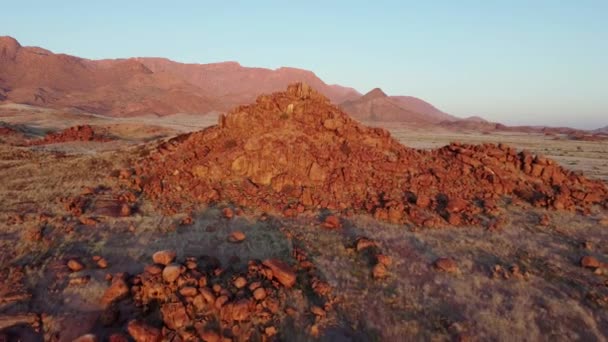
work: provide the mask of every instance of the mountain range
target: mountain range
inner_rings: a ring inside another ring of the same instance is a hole
[[[85,112],[120,117],[151,114],[161,116],[180,113],[203,114],[214,112],[225,112],[236,106],[253,102],[259,95],[279,91],[296,82],[304,82],[324,95],[350,115],[361,121],[392,122],[404,123],[414,126],[431,126],[454,130],[492,131],[497,130],[517,130],[546,133],[546,128],[522,126],[510,127],[478,117],[459,118],[444,112],[427,102],[413,96],[389,96],[378,87],[363,95],[351,87],[327,84],[311,71],[286,67],[275,69],[245,67],[236,62],[227,62],[204,64],[189,64],[176,62],[165,58],[141,58],[92,60],[54,52],[38,47],[24,47],[14,38],[0,35],[0,103],[10,102],[57,109],[75,109]],[[593,133],[605,133],[608,128],[602,128]],[[575,129],[548,129],[555,132]]]
[[[12,37],[0,37],[0,100],[52,108],[74,108],[89,112],[114,116],[129,116],[143,114],[167,115],[177,113],[206,113],[212,111],[225,111],[237,105],[251,102],[260,94],[281,90],[288,84],[301,80],[322,92],[336,103],[361,96],[355,89],[325,83],[310,71],[292,68],[269,69],[244,67],[234,62],[206,64],[184,64],[161,58],[138,58],[103,60],[91,60],[63,54],[56,54],[38,47],[24,47]]]
[[[343,102],[340,106],[343,110],[359,120],[366,121],[395,122],[407,122],[417,124],[436,124],[445,121],[454,121],[459,119],[443,112],[423,100],[409,96],[389,96],[379,88],[375,88],[363,96]]]
[[[23,47],[14,37],[0,37],[0,100],[51,108],[73,108],[88,112],[113,116],[132,116],[145,114],[168,115],[178,113],[206,113],[214,111],[226,111],[238,105],[252,102],[260,94],[278,91],[295,82],[304,82],[329,98],[334,104],[338,104],[351,115],[361,120],[418,123],[422,124],[458,120],[454,116],[444,113],[425,101],[409,96],[388,96],[378,88],[364,95],[349,87],[327,84],[311,71],[285,67],[273,69],[245,67],[236,62],[228,62],[204,64],[185,64],[162,58],[140,58],[93,60],[62,54],[57,54],[39,47]]]

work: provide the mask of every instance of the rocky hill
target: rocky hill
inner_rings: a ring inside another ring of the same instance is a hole
[[[488,144],[476,146],[454,144],[432,151],[415,150],[401,145],[383,129],[366,127],[352,119],[322,95],[305,84],[290,85],[286,91],[258,97],[254,104],[238,107],[220,118],[219,124],[198,132],[179,136],[159,146],[149,157],[134,165],[133,186],[155,200],[162,209],[168,212],[190,210],[201,204],[223,201],[268,212],[281,212],[288,216],[321,208],[339,211],[363,211],[390,222],[411,222],[424,226],[478,224],[496,215],[496,201],[503,196],[510,196],[537,206],[572,210],[606,202],[608,190],[604,182],[591,180],[563,169],[553,161],[505,146]]]

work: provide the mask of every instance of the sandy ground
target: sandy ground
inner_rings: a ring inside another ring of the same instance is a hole
[[[133,274],[141,272],[156,250],[167,249],[178,250],[178,257],[211,255],[228,264],[236,255],[242,260],[276,257],[289,258],[295,245],[305,250],[339,299],[335,314],[328,318],[320,340],[435,341],[463,340],[482,341],[604,341],[608,339],[608,276],[579,267],[579,259],[589,254],[608,263],[608,228],[599,221],[608,216],[606,210],[596,208],[587,215],[549,211],[516,206],[506,201],[501,205],[508,222],[500,231],[492,231],[479,227],[433,230],[382,223],[362,214],[343,218],[343,229],[329,231],[319,227],[319,213],[306,214],[295,219],[271,216],[262,221],[258,212],[247,210],[243,216],[228,221],[220,216],[223,204],[193,213],[194,225],[183,226],[179,223],[184,215],[164,216],[143,199],[136,214],[122,218],[94,215],[99,224],[88,226],[72,221],[59,199],[80,194],[87,187],[121,188],[120,182],[109,174],[127,166],[158,139],[204,127],[217,121],[217,117],[198,118],[192,115],[120,119],[17,107],[0,110],[0,121],[16,124],[28,124],[34,134],[84,123],[106,127],[120,140],[112,143],[74,143],[32,148],[0,146],[0,270],[23,268],[22,290],[31,294],[31,299],[8,305],[0,304],[0,316],[28,313],[42,314],[42,332],[45,340],[69,341],[85,333],[94,332],[103,338],[109,332],[122,331],[130,315],[137,315],[137,310],[128,299],[121,305],[121,317],[110,329],[101,325],[99,299],[108,285],[104,278],[107,273],[126,272]],[[387,127],[405,145],[420,148],[438,147],[453,141],[472,143],[501,142],[547,155],[569,168],[597,178],[608,179],[608,143],[559,140],[539,135],[507,134],[492,135],[406,130],[399,127]],[[393,261],[389,277],[383,280],[372,280],[369,256],[354,251],[353,244],[361,236],[372,238]],[[87,261],[96,254],[108,259],[109,269],[97,269],[90,260],[83,271],[61,276],[66,260],[75,256]],[[284,340],[313,340],[305,329],[296,329],[286,323],[279,328]],[[459,264],[457,273],[438,272],[431,264],[439,257],[451,257]],[[247,241],[237,245],[226,242],[226,236],[235,229],[247,233]],[[69,286],[69,278],[91,276],[86,286]],[[11,328],[27,338],[42,340],[27,329]],[[8,279],[0,280],[0,285],[16,291],[19,287]],[[548,226],[538,225],[540,217],[546,214],[551,218]],[[38,219],[41,212],[53,218],[44,224]],[[24,222],[12,223],[14,215],[21,215]],[[33,240],[31,235],[39,230],[42,238]],[[0,299],[8,293],[0,288]],[[494,272],[497,266],[506,272]]]

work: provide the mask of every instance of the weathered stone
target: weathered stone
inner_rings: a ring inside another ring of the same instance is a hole
[[[179,291],[182,296],[187,297],[194,297],[198,294],[198,290],[194,287],[191,286],[188,286],[181,288],[180,291]]]
[[[72,271],[75,272],[76,272],[80,271],[84,269],[84,265],[79,261],[76,259],[70,259],[67,263],[68,268]]]
[[[228,219],[229,219],[233,218],[234,214],[233,210],[230,208],[224,208],[222,212],[224,217]]]
[[[392,258],[389,256],[382,254],[377,254],[376,257],[378,263],[382,264],[388,267],[389,266],[391,266],[392,262]]]
[[[97,262],[98,267],[102,269],[104,269],[108,267],[108,263],[106,259],[104,258],[100,258]]]
[[[163,269],[162,274],[163,279],[167,282],[170,283],[174,282],[180,276],[181,272],[181,266],[177,264],[170,264]]]
[[[234,280],[233,285],[238,289],[240,289],[246,286],[247,284],[247,280],[245,277],[239,276]]]
[[[116,301],[126,298],[129,294],[129,287],[126,282],[122,277],[113,277],[111,285],[107,288],[102,297],[101,302],[104,306],[106,306]]]
[[[313,314],[317,316],[324,317],[326,314],[325,310],[322,309],[322,308],[313,305],[310,310]]]
[[[357,252],[359,252],[372,247],[377,247],[377,243],[376,242],[364,237],[362,237],[358,239],[357,238],[356,247]]]
[[[184,306],[180,301],[175,303],[171,303],[163,304],[160,309],[161,314],[164,322],[167,327],[173,330],[177,330],[181,328],[185,327],[189,325],[191,321],[188,315]]]
[[[175,251],[167,250],[163,250],[157,252],[153,254],[152,258],[155,263],[164,265],[168,265],[174,261],[176,257],[176,253]]]
[[[334,215],[328,215],[325,219],[323,225],[325,228],[332,229],[340,228],[341,225],[338,217]]]
[[[241,231],[235,231],[230,234],[228,239],[230,242],[237,243],[244,241],[246,239],[246,235]]]
[[[450,273],[454,273],[458,272],[458,265],[454,259],[445,257],[442,257],[437,259],[434,263],[434,267],[439,270],[442,271]]]
[[[231,307],[232,319],[235,321],[244,321],[248,319],[249,319],[251,313],[250,308],[250,304],[249,300],[243,299],[242,299],[234,303],[233,303]]]
[[[285,287],[289,288],[295,285],[296,281],[296,277],[295,273],[289,265],[282,261],[277,259],[267,259],[262,264],[272,270],[273,276]]]
[[[253,297],[257,300],[263,300],[265,297],[266,299],[266,290],[262,287],[257,287],[253,292]]]
[[[131,336],[136,342],[160,342],[162,338],[161,331],[140,321],[133,320],[128,323],[127,328],[128,332]]]
[[[380,263],[375,264],[372,269],[372,274],[373,278],[377,279],[381,279],[387,277],[388,275],[388,271],[385,265]]]
[[[601,267],[601,262],[596,258],[592,256],[585,256],[581,258],[580,263],[582,267],[587,268],[591,268],[593,269]]]

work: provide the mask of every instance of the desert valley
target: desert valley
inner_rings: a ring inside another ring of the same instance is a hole
[[[387,95],[380,87],[363,94],[348,86],[327,84],[311,71],[285,67],[276,69],[245,67],[238,63],[186,64],[160,58],[93,60],[21,45],[15,38],[0,37],[0,300],[0,341],[404,341],[607,340],[608,332],[608,127],[591,130],[544,126],[511,126],[477,117],[455,117],[416,97]]]

